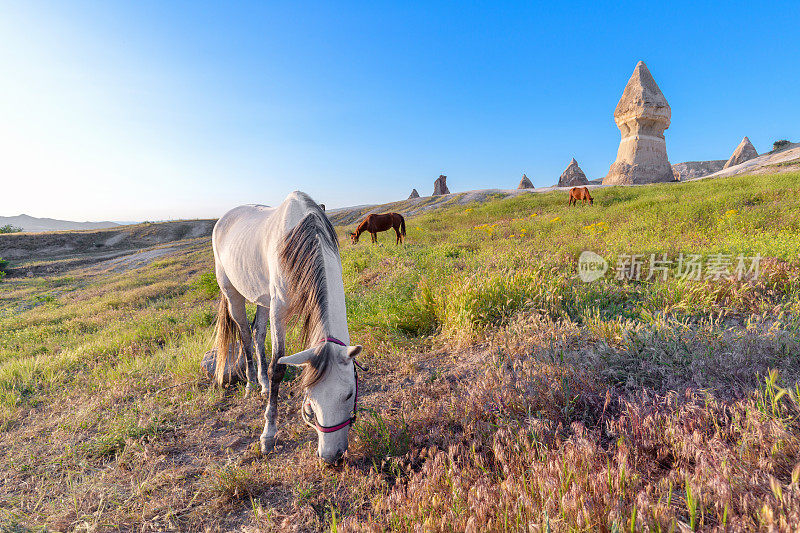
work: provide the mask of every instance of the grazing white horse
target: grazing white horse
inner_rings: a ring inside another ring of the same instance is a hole
[[[228,359],[237,356],[238,350],[229,350],[229,346],[239,344],[245,355],[248,394],[252,389],[257,371],[253,356],[253,336],[262,395],[268,395],[264,429],[260,439],[262,453],[272,451],[275,443],[278,390],[287,365],[303,366],[302,383],[305,395],[301,410],[304,421],[318,431],[318,456],[328,464],[340,464],[348,446],[349,426],[355,421],[357,382],[354,357],[361,351],[362,346],[350,346],[341,265],[336,234],[320,207],[306,194],[294,191],[276,209],[258,205],[240,206],[226,213],[215,225],[212,238],[217,280],[221,290],[216,332],[217,357],[216,379],[221,385]],[[301,335],[308,348],[292,355],[284,356],[286,320],[298,318],[302,327]],[[271,329],[272,358],[267,372],[265,345],[267,318]],[[246,317],[245,301],[257,304],[253,333]]]

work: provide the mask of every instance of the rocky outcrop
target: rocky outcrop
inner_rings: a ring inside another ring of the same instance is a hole
[[[408,199],[419,198],[420,196],[417,190],[414,188],[411,193]]]
[[[433,196],[443,195],[450,194],[449,190],[446,183],[446,175],[441,175],[435,180],[434,187]]]
[[[758,153],[747,136],[745,136],[724,165],[724,169],[740,164],[744,162],[758,157]]]
[[[640,61],[636,66],[626,86],[614,112],[614,119],[621,133],[621,139],[616,160],[603,180],[603,185],[620,185],[639,184],[674,181],[674,175],[667,156],[664,130],[669,127],[671,118],[671,109],[664,96],[644,63]]]
[[[705,176],[723,169],[726,160],[712,160],[710,161],[695,161],[679,163],[672,165],[674,171],[680,176],[679,180],[684,181]]]
[[[526,174],[523,174],[523,176],[517,188],[518,189],[533,189],[534,187],[532,183],[529,179]]]
[[[223,376],[223,384],[228,385],[246,381],[246,374],[244,353],[240,352],[237,357],[233,357],[234,344],[229,347],[229,356]],[[216,359],[217,351],[216,348],[205,352],[201,362],[201,367],[206,376],[213,382],[215,381]]]
[[[568,166],[559,178],[558,187],[569,187],[587,185],[588,181],[584,173],[580,168],[576,160],[573,157]]]

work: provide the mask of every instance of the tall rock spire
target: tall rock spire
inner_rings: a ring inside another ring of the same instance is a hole
[[[727,168],[744,162],[759,156],[757,152],[747,136],[745,136],[735,150],[729,159],[725,164],[723,168]]]
[[[671,109],[665,98],[645,64],[641,60],[635,68],[614,111],[614,119],[621,133],[621,139],[616,160],[603,180],[603,184],[617,185],[622,184],[635,184],[674,181],[674,176],[667,157],[664,130],[669,127],[671,118]]]
[[[441,175],[434,181],[434,189],[433,196],[450,194],[449,188],[447,186],[446,180],[447,176]]]

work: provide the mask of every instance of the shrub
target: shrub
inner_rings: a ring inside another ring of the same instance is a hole
[[[0,279],[1,281],[6,274],[6,268],[9,262],[1,257],[0,258]]]
[[[199,292],[208,299],[212,299],[217,297],[219,293],[219,287],[216,278],[214,269],[212,268],[201,274],[196,282],[196,287]]]
[[[426,280],[420,283],[414,292],[413,297],[401,311],[393,318],[394,326],[402,332],[416,336],[435,333],[440,326],[440,316],[442,312],[437,298],[436,289]]]
[[[10,224],[6,224],[8,225],[0,226],[0,234],[14,233],[23,232],[22,228],[14,226]]]
[[[554,294],[559,280],[546,278],[535,272],[482,272],[464,280],[450,291],[444,313],[443,328],[449,336],[466,340],[470,340],[487,329],[505,324],[507,320],[526,305],[533,302],[543,307],[550,307],[547,296]]]
[[[790,141],[783,139],[785,140],[779,140],[774,142],[773,145],[773,151],[776,151],[786,149],[791,143]]]

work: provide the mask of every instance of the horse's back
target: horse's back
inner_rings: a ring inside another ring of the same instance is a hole
[[[227,282],[249,301],[266,303],[269,299],[270,272],[277,268],[277,250],[283,238],[287,234],[308,214],[319,208],[307,194],[297,191],[292,193],[278,206],[274,208],[261,205],[243,205],[230,210],[217,221],[212,234],[212,243],[218,273],[224,273],[225,280],[219,280],[221,284]]]
[[[275,241],[287,233],[315,208],[320,209],[307,194],[298,191],[289,194],[285,200],[278,206],[274,208],[267,206],[256,204],[243,205],[232,209],[222,216],[215,225],[212,237],[216,249],[235,244],[243,245],[254,244],[260,239],[259,248],[267,240]]]
[[[215,225],[212,234],[212,243],[216,254],[239,245],[245,245],[251,240],[247,236],[257,236],[263,233],[270,219],[277,209],[262,205],[252,204],[233,208],[222,216]]]

